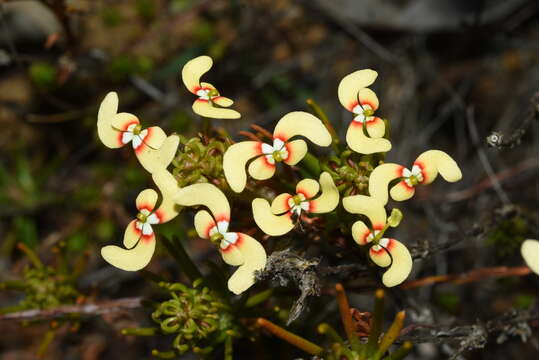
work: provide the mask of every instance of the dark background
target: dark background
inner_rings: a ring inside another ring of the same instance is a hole
[[[379,113],[391,121],[393,148],[387,160],[408,165],[422,152],[432,148],[446,151],[458,162],[465,176],[460,183],[448,184],[441,180],[419,190],[412,201],[399,205],[406,217],[395,235],[417,254],[429,254],[415,263],[411,278],[464,272],[489,266],[522,266],[518,248],[524,238],[538,238],[539,184],[539,140],[532,102],[539,85],[539,2],[532,0],[481,1],[477,0],[317,0],[309,1],[277,0],[175,0],[165,1],[137,0],[133,1],[9,1],[0,3],[0,280],[18,278],[28,261],[14,246],[19,241],[36,250],[45,262],[53,260],[52,247],[62,241],[73,259],[86,252],[89,261],[76,285],[89,298],[102,300],[146,294],[147,285],[139,275],[115,270],[100,258],[98,248],[119,239],[134,210],[134,197],[151,181],[128,148],[112,151],[100,144],[96,134],[96,114],[101,99],[111,89],[119,93],[121,111],[133,112],[145,123],[193,137],[199,129],[200,119],[190,110],[193,98],[180,81],[181,66],[188,60],[203,53],[213,57],[215,64],[207,79],[235,101],[243,119],[213,123],[235,135],[253,122],[271,130],[276,121],[288,111],[308,109],[304,101],[311,96],[320,103],[343,138],[350,116],[337,102],[337,84],[344,75],[361,68],[374,68],[380,75],[372,88],[380,96]],[[536,302],[539,278],[532,276],[489,279],[462,285],[446,284],[392,294],[409,306],[409,322],[460,325],[491,319],[511,308],[532,308]],[[144,312],[84,321],[79,332],[64,331],[47,350],[46,359],[145,359],[158,340],[120,336],[119,329],[148,320]],[[32,359],[48,324],[23,327],[19,322],[0,320],[1,359]],[[485,349],[465,354],[466,359],[534,359],[539,351],[539,339],[533,334],[525,344],[517,336],[500,345],[493,336]],[[303,355],[278,340],[266,338],[254,345],[240,345],[236,358],[287,359]],[[316,319],[307,314],[292,328],[314,338],[314,322],[335,311],[333,297],[324,296],[318,300]],[[460,347],[454,344],[417,346],[412,359],[446,359]],[[486,138],[493,130],[502,132],[506,141],[516,132],[521,142],[500,149],[487,146]],[[170,272],[171,259],[160,250],[149,268],[155,272]],[[18,292],[0,292],[0,307],[16,304],[23,295]],[[370,296],[358,290],[351,303],[364,311],[370,309]],[[191,252],[204,252],[207,246],[192,236]],[[177,223],[162,231],[185,233],[188,229]],[[449,246],[448,251],[430,251]]]

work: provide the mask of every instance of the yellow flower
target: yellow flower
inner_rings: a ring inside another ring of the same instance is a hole
[[[363,69],[352,73],[344,77],[341,81],[338,88],[338,94],[339,100],[343,107],[354,114],[354,118],[347,129],[346,139],[348,146],[353,150],[359,153],[366,154],[381,152],[386,152],[391,150],[391,144],[388,140],[383,138],[385,131],[385,125],[383,120],[373,115],[379,106],[379,101],[375,93],[367,87],[373,83],[377,77],[377,72],[370,69]],[[364,135],[364,128],[365,128],[369,136]]]
[[[101,250],[101,255],[107,262],[116,267],[126,271],[137,271],[145,267],[150,261],[155,250],[155,245],[156,239],[154,230],[152,225],[162,224],[171,220],[177,216],[180,209],[173,201],[171,195],[177,192],[179,188],[173,176],[167,170],[163,170],[153,175],[155,181],[162,194],[162,200],[160,205],[156,210],[156,204],[158,199],[158,195],[156,191],[152,189],[144,189],[137,197],[136,202],[136,206],[139,212],[136,218],[129,223],[124,234],[123,244],[125,248],[113,245],[104,246]]]
[[[369,192],[371,196],[376,198],[384,204],[388,201],[388,184],[397,178],[401,180],[391,188],[389,192],[392,198],[397,201],[403,201],[409,199],[414,195],[416,186],[420,184],[424,185],[432,183],[436,178],[439,173],[447,182],[454,182],[458,181],[463,177],[460,169],[454,160],[445,152],[438,150],[428,150],[420,155],[415,161],[411,169],[408,169],[403,166],[392,163],[387,163],[380,165],[374,169],[369,178]]]
[[[218,246],[223,259],[228,265],[239,266],[238,270],[228,279],[228,289],[236,294],[240,294],[252,286],[255,282],[254,272],[265,268],[267,255],[263,247],[258,241],[246,234],[238,232],[232,232],[228,231],[230,220],[230,207],[228,201],[222,191],[212,184],[206,183],[201,183],[188,186],[175,193],[174,200],[177,204],[184,206],[193,206],[202,205],[209,209],[209,212],[205,210],[198,211],[195,216],[195,227],[198,234],[201,238],[208,239]]]
[[[200,77],[210,70],[213,64],[213,60],[208,56],[200,56],[187,62],[182,69],[182,80],[187,89],[198,97],[194,102],[192,106],[193,111],[198,115],[210,118],[225,119],[236,119],[241,117],[240,113],[231,109],[226,109],[233,104],[233,100],[220,95],[217,89],[210,83],[201,82]]]
[[[331,142],[331,135],[321,121],[313,115],[303,111],[295,111],[284,115],[279,121],[274,129],[272,145],[256,141],[245,141],[234,144],[228,148],[223,157],[223,168],[226,179],[233,191],[240,193],[245,187],[247,178],[245,169],[247,162],[251,161],[248,168],[249,175],[258,180],[265,180],[270,178],[274,175],[277,162],[283,162],[289,165],[294,165],[301,161],[307,152],[307,143],[302,139],[290,140],[295,136],[301,135],[320,146],[329,146]]]
[[[292,195],[287,193],[280,194],[272,201],[271,207],[267,200],[260,198],[254,199],[252,203],[253,214],[255,221],[261,230],[270,235],[275,236],[279,236],[287,233],[293,229],[295,225],[294,218],[299,218],[302,213],[327,213],[332,211],[337,207],[339,200],[339,193],[329,173],[325,172],[321,174],[319,182],[312,179],[305,179],[300,181],[296,187],[296,194]],[[316,195],[320,192],[319,196]]]
[[[521,248],[521,253],[528,267],[535,273],[539,275],[539,241],[532,239],[527,239],[522,243]]]
[[[118,113],[118,95],[114,92],[109,92],[101,103],[98,114],[97,129],[98,127],[98,136],[104,145],[110,148],[119,148],[131,142],[136,155],[140,163],[148,172],[153,173],[166,168],[171,162],[176,153],[180,138],[176,135],[166,136],[165,132],[159,127],[155,126],[143,129],[139,120],[135,115],[128,113]]]
[[[383,237],[386,230],[390,227],[397,226],[400,221],[400,217],[395,221],[388,221],[386,211],[382,202],[375,198],[363,195],[356,195],[343,198],[343,205],[346,210],[351,213],[364,215],[370,220],[370,227],[360,220],[355,222],[352,227],[352,235],[355,241],[360,245],[370,245],[369,255],[372,261],[380,267],[389,267],[387,271],[383,274],[382,281],[386,287],[392,287],[400,284],[407,278],[411,271],[413,263],[411,256],[406,246],[397,240],[392,238]],[[401,216],[399,211],[396,212]]]

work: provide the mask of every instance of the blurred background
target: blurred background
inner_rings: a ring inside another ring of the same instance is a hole
[[[243,119],[217,122],[239,140],[237,133],[254,123],[271,130],[278,118],[293,110],[308,110],[305,100],[312,97],[321,105],[343,138],[351,115],[339,105],[336,90],[341,78],[354,70],[371,67],[380,74],[373,87],[381,101],[378,113],[391,121],[393,149],[386,160],[409,166],[421,152],[433,148],[449,152],[461,166],[465,179],[450,186],[441,180],[419,191],[414,199],[400,206],[406,218],[394,235],[409,246],[418,258],[412,277],[463,272],[486,266],[522,266],[519,245],[527,237],[539,238],[539,124],[535,117],[539,87],[539,2],[535,0],[175,0],[90,1],[76,0],[0,1],[0,281],[17,281],[30,260],[16,245],[22,243],[46,263],[54,263],[60,251],[72,266],[83,268],[74,292],[65,291],[71,301],[79,296],[101,300],[144,295],[147,287],[140,274],[117,271],[100,258],[98,248],[121,239],[123,229],[134,213],[134,198],[152,182],[128,148],[111,151],[98,142],[95,119],[99,103],[108,91],[119,92],[120,110],[136,114],[145,125],[160,125],[166,132],[194,136],[200,128],[200,118],[190,110],[193,98],[180,81],[181,67],[190,59],[204,53],[214,58],[214,68],[204,77],[233,100]],[[489,319],[512,308],[530,309],[537,300],[539,277],[528,276],[408,290],[402,301],[410,308],[410,322],[456,325],[470,324],[479,319]],[[148,318],[134,310],[92,318],[77,329],[66,329],[55,336],[43,357],[49,359],[147,359],[157,339],[121,336],[119,330]],[[50,324],[34,325],[0,319],[0,359],[33,359]],[[485,349],[463,355],[467,359],[535,359],[539,350],[537,333],[524,342],[517,336],[499,344],[492,338]],[[238,358],[287,359],[303,356],[282,342],[266,339],[254,354],[249,348]],[[412,359],[447,359],[459,346],[426,344],[417,347]],[[1,291],[0,307],[15,307],[25,300],[25,292]],[[165,255],[149,265],[155,273],[172,273],[173,262]],[[353,304],[367,311],[370,299],[359,290]],[[191,229],[175,222],[161,232],[187,234]],[[193,254],[204,253],[206,246],[194,237],[189,246]],[[294,326],[301,332],[310,315]],[[315,300],[328,303],[332,297]]]

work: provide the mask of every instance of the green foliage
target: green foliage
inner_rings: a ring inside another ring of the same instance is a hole
[[[226,182],[223,171],[223,155],[229,144],[228,140],[223,140],[220,138],[215,138],[207,141],[198,137],[187,140],[182,138],[183,149],[178,153],[172,163],[174,167],[173,174],[176,178],[180,187],[183,187],[190,184],[198,183],[211,182],[223,189],[227,188]]]
[[[521,216],[516,215],[512,217],[501,221],[497,227],[491,232],[489,234],[486,241],[488,245],[495,247],[497,255],[502,257],[513,254],[518,251],[522,243],[526,238],[526,236],[529,231],[529,227],[527,221]]]
[[[435,303],[442,308],[449,312],[454,314],[457,312],[460,305],[460,298],[457,293],[446,291],[441,291],[436,293],[435,298]]]
[[[119,55],[111,60],[110,65],[109,63],[108,71],[113,80],[118,81],[124,80],[128,77],[134,75],[138,75],[146,73],[150,71],[154,67],[153,60],[149,57],[145,56],[125,55]]]
[[[31,80],[37,89],[44,91],[50,90],[55,87],[56,83],[57,75],[57,70],[52,66],[46,63],[40,62],[36,62],[31,65],[29,69],[29,76]]]

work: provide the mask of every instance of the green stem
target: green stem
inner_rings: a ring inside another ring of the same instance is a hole
[[[305,157],[301,160],[300,165],[304,167],[314,178],[318,177],[321,171],[320,167],[320,163],[318,159],[310,153],[306,153]]]
[[[41,268],[44,266],[43,264],[38,257],[35,252],[23,243],[21,242],[20,241],[17,245],[18,249],[25,253],[26,257],[33,263],[36,268]]]
[[[203,277],[201,272],[188,255],[180,241],[177,237],[173,237],[171,241],[163,237],[161,241],[168,251],[175,259],[178,263],[178,264],[187,276],[191,282]]]
[[[224,356],[224,360],[233,360],[233,344],[232,337],[228,336],[225,341],[225,347]]]
[[[336,154],[340,152],[338,146],[340,142],[339,138],[337,134],[328,117],[315,100],[311,98],[305,100],[309,106],[314,113],[320,118],[328,130],[332,138],[332,147]]]
[[[405,315],[405,311],[400,311],[395,317],[395,319],[392,324],[388,330],[384,335],[380,341],[378,349],[373,358],[373,360],[379,360],[386,352],[394,341],[397,339],[404,324]]]
[[[362,352],[364,348],[363,344],[360,343],[359,338],[355,330],[352,319],[349,303],[344,289],[342,284],[338,283],[335,287],[337,292],[337,299],[339,307],[342,322],[348,339],[351,345],[352,349],[358,353]]]
[[[400,360],[405,358],[411,350],[413,346],[411,342],[407,341],[405,343],[389,356],[383,359],[384,360]]]
[[[304,351],[312,355],[319,355],[323,353],[324,349],[317,345],[297,335],[292,333],[277,325],[263,318],[258,318],[257,324],[270,332],[274,335]]]
[[[378,344],[378,340],[381,332],[384,319],[384,305],[385,293],[383,289],[378,289],[375,293],[375,300],[373,316],[372,322],[367,344],[367,355],[370,355],[374,353],[376,349]]]
[[[175,352],[173,351],[169,351],[163,352],[155,349],[151,351],[152,356],[157,357],[163,359],[173,359],[177,357]]]
[[[270,298],[273,293],[273,289],[267,289],[252,296],[248,298],[245,304],[246,307],[253,307],[265,301],[269,298]]]
[[[158,334],[158,329],[156,328],[126,328],[121,330],[121,334],[123,335],[140,336],[153,336]]]
[[[37,356],[41,358],[42,357],[44,356],[49,346],[52,342],[53,341],[56,334],[56,330],[52,329],[46,332],[40,345],[37,352]]]
[[[339,343],[344,343],[344,341],[338,334],[329,324],[325,323],[321,323],[318,327],[317,331],[321,334],[328,335],[334,342]]]

